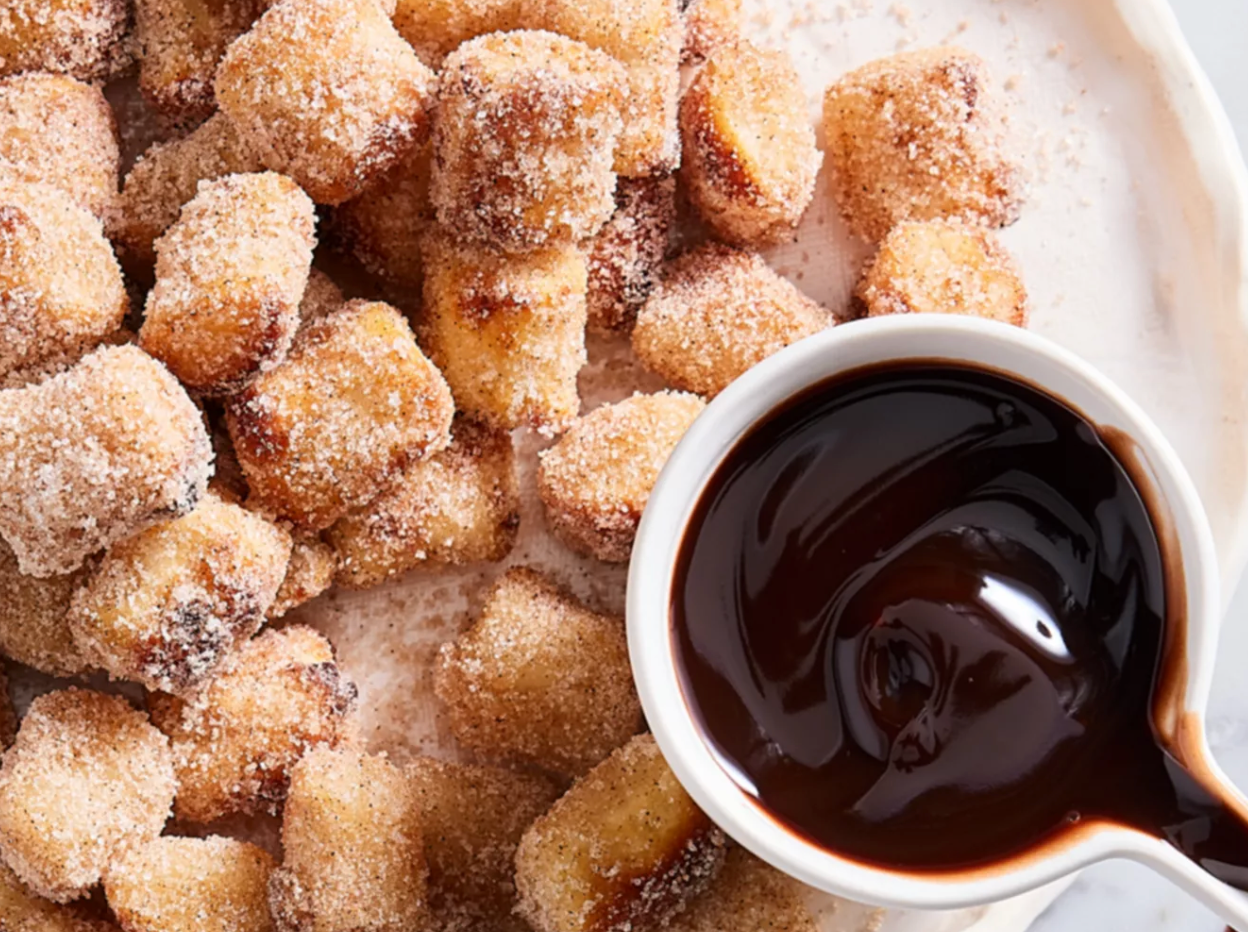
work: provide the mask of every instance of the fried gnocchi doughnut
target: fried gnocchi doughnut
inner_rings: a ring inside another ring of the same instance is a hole
[[[519,913],[539,932],[622,932],[634,928],[660,928],[713,881],[724,860],[724,836],[691,800],[665,762],[652,736],[640,734],[579,780],[554,806],[525,832],[516,855],[516,883],[520,896]]]
[[[36,697],[21,723],[15,745],[4,755],[0,773],[0,857],[34,893],[61,904],[85,895],[127,850],[157,838],[169,814],[176,788],[168,741],[149,722],[147,716],[133,709],[123,698],[72,688]]]
[[[642,309],[632,335],[633,349],[641,363],[674,387],[712,398],[754,365],[783,348],[832,325],[830,313],[772,270],[758,254],[708,243],[672,262],[662,283]]]
[[[79,907],[54,904],[29,892],[11,871],[0,861],[0,912],[6,932],[120,932],[110,923],[93,920]]]
[[[161,837],[133,850],[111,868],[103,881],[108,903],[127,932],[272,932],[274,926],[268,911],[267,886],[276,862],[270,854],[255,845],[225,837],[211,836],[205,838]]]
[[[44,183],[61,189],[92,214],[102,218],[117,198],[120,154],[113,111],[99,89],[65,76],[31,73],[0,80],[0,170],[22,181]]]
[[[991,227],[1005,226],[1017,220],[1023,194],[1022,172],[1007,154],[1003,105],[996,97],[983,60],[960,48],[940,47],[909,52],[879,59],[841,78],[826,90],[824,105],[826,148],[834,195],[850,228],[865,239],[879,241],[900,221],[957,218]]]
[[[323,745],[335,747],[345,738],[345,720],[356,702],[357,688],[339,672],[330,643],[317,632],[302,626],[290,626],[278,631],[266,631],[240,648],[228,669],[207,685],[193,703],[162,693],[148,697],[153,723],[170,738],[178,786],[175,814],[180,819],[202,824],[232,813],[278,812],[287,794],[290,768],[312,748]]]
[[[623,621],[591,612],[547,578],[525,567],[510,570],[494,585],[476,622],[456,640],[442,647],[435,672],[435,688],[457,742],[485,758],[535,765],[568,776],[583,773],[625,742],[641,728],[641,708],[633,685]]]
[[[190,515],[153,527],[113,546],[72,598],[68,622],[75,643],[88,664],[106,670],[113,678],[138,682],[150,689],[188,696],[197,692],[239,646],[259,630],[282,582],[291,552],[291,535],[260,517],[209,493]]]
[[[269,168],[292,176],[317,203],[339,204],[361,193],[368,181],[389,169],[428,136],[428,112],[435,99],[434,75],[396,31],[379,3],[356,0],[283,0],[270,8],[250,30],[230,46],[216,74],[217,103]]]
[[[339,520],[327,533],[338,559],[338,582],[352,588],[367,588],[417,566],[501,561],[512,549],[518,531],[520,499],[511,435],[459,417],[453,425],[451,446],[431,457],[411,464],[388,490],[362,509]]]
[[[121,271],[99,221],[67,193],[49,185],[20,183],[0,176],[0,377],[49,359],[82,352],[98,344],[121,326],[129,306]]]
[[[990,231],[958,221],[903,222],[888,233],[859,283],[854,295],[870,316],[904,313],[948,313],[983,317],[1025,327],[1027,319],[1027,295],[1014,260]]]
[[[14,551],[22,574],[45,577],[74,571],[95,551],[157,523],[190,512],[203,495],[211,466],[211,445],[201,416],[183,389],[161,365],[134,346],[98,349],[65,373],[31,387],[0,392],[0,534]]]
[[[631,330],[637,313],[657,283],[661,264],[670,245],[675,216],[675,180],[671,175],[652,178],[620,179],[616,193],[616,212],[588,246],[588,284],[587,303],[589,327],[600,332]]]
[[[316,268],[312,268],[309,275],[308,282],[299,306],[299,313],[301,325],[326,317],[345,303],[345,298],[341,289],[327,274]]]
[[[668,928],[673,932],[803,932],[817,932],[819,926],[803,901],[807,888],[754,856],[742,847],[732,847],[728,852],[720,874],[708,889],[691,901],[687,909],[675,917]]]
[[[322,748],[311,751],[292,768],[290,788],[282,823],[283,864],[274,874],[270,884],[270,905],[278,932],[407,932],[425,927],[427,916],[426,887],[427,874],[417,797],[402,772],[383,757]]]
[[[407,323],[395,308],[379,302],[351,301],[332,314],[303,328],[286,361],[261,377],[227,404],[227,425],[255,504],[310,531],[326,528],[350,510],[366,504],[387,487],[411,460],[437,452],[449,443],[454,404],[443,377],[418,348]]]
[[[525,0],[398,0],[393,20],[397,30],[413,47],[422,60],[432,68],[441,69],[444,58],[464,42],[484,34],[536,27],[541,15],[530,10],[526,17]]]
[[[761,50],[741,40],[714,50],[682,98],[680,112],[683,160],[681,175],[692,203],[718,239],[740,246],[761,246],[790,240],[813,197],[816,178],[822,159],[808,115],[805,91],[787,52]]]
[[[675,392],[661,392],[650,395],[638,394],[615,404],[605,405],[580,418],[556,444],[539,454],[538,488],[551,532],[573,550],[608,562],[621,562],[628,559],[639,522],[654,483],[673,449],[706,405],[698,396]]]
[[[523,833],[560,795],[554,783],[544,776],[492,767],[472,766],[420,757],[406,770],[421,814],[425,858],[428,865],[428,898],[433,927],[444,932],[526,932],[528,925],[513,913],[516,904],[514,853]]]
[[[615,177],[611,164],[621,126],[620,108],[625,94],[624,71],[611,57],[565,37],[537,30],[486,35],[465,43],[447,58],[439,84],[439,104],[434,116],[434,160],[429,192],[440,222],[448,231],[513,252],[576,242],[597,232],[612,214]]]
[[[586,360],[585,344],[587,273],[586,256],[576,247],[548,248],[516,256],[459,241],[439,230],[424,240],[425,272],[423,317],[420,327],[421,343],[443,372],[460,409],[503,430],[527,425],[549,433],[561,431],[576,415],[580,405],[576,376]]]
[[[315,211],[313,203],[289,178],[270,172],[229,176],[201,184],[197,196],[182,208],[179,220],[156,241],[156,282],[147,299],[144,322],[139,335],[141,347],[166,365],[191,391],[206,395],[229,395],[241,390],[285,358],[299,324],[299,306],[307,285],[314,245]]]
[[[683,16],[685,35],[682,53],[682,63],[701,63],[718,48],[735,42],[741,37],[743,15],[740,0],[686,0]]]
[[[230,43],[247,31],[268,4],[268,0],[229,0],[206,3],[202,0],[135,0],[135,30],[141,52],[139,84],[147,103],[165,120],[175,125],[193,125],[210,117],[216,109],[213,81],[217,67]]]
[[[330,588],[337,570],[337,557],[333,548],[318,536],[300,532],[293,535],[293,545],[285,574],[275,600],[268,610],[267,617],[272,620],[282,617],[295,608],[312,600]]]
[[[613,57],[626,68],[627,99],[623,109],[623,127],[615,157],[615,170],[624,177],[639,177],[674,171],[679,161],[679,141],[677,130],[680,55],[684,32],[677,0],[544,0],[543,27],[576,39]]]
[[[0,76],[34,71],[66,74],[83,81],[100,82],[110,77],[129,61],[129,51],[124,47],[129,14],[127,0],[6,0],[0,15]]]
[[[71,677],[84,672],[89,666],[73,639],[68,620],[71,597],[92,569],[91,563],[75,572],[41,579],[20,574],[15,555],[8,546],[0,541],[0,654],[52,676]]]
[[[336,241],[370,273],[386,281],[405,287],[419,287],[423,274],[420,239],[433,222],[434,214],[429,197],[429,179],[431,168],[432,148],[421,144],[397,165],[373,181],[360,196],[337,207],[333,212],[331,225]]]
[[[150,264],[155,261],[154,241],[178,219],[182,207],[196,196],[199,183],[227,175],[256,172],[262,169],[261,161],[244,142],[227,118],[218,113],[185,138],[155,144],[143,155],[126,176],[119,202],[119,210],[110,232],[120,251],[137,262]]]

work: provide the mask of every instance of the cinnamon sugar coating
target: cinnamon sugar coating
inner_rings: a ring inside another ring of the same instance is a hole
[[[89,664],[74,641],[69,624],[69,611],[73,594],[86,579],[94,565],[94,560],[75,572],[41,578],[21,574],[14,554],[8,546],[0,541],[0,654],[52,676],[71,677],[85,672]]]
[[[661,266],[671,243],[671,235],[676,217],[674,176],[665,176],[636,179],[620,178],[616,193],[616,210],[609,221],[588,244],[588,281],[587,304],[589,327],[597,331],[629,331],[638,312],[658,282]]]
[[[129,9],[126,0],[8,0],[0,11],[0,75],[39,71],[60,74],[95,83],[102,82],[118,73],[131,59],[126,43]]]

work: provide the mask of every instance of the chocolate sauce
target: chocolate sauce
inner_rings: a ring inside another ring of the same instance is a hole
[[[773,818],[826,849],[862,862],[915,872],[955,871],[984,866],[1026,853],[1092,820],[1120,823],[1164,838],[1224,880],[1248,888],[1248,826],[1158,744],[1149,708],[1163,660],[1167,620],[1165,563],[1157,532],[1137,487],[1096,428],[1064,404],[1003,376],[942,363],[909,363],[859,370],[814,387],[774,412],[733,448],[704,491],[686,530],[672,593],[672,623],[686,697],[724,768]]]

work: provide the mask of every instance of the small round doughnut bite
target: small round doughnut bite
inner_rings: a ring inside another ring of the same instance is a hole
[[[888,233],[857,287],[855,296],[871,317],[902,313],[948,313],[983,317],[1025,327],[1027,319],[1027,295],[1016,265],[991,231],[959,221],[903,222]]]
[[[75,355],[98,344],[121,326],[129,306],[120,268],[99,221],[67,193],[50,185],[21,183],[0,177],[0,377],[47,360]]]
[[[166,694],[149,695],[152,722],[170,738],[178,787],[175,815],[180,819],[203,824],[233,813],[277,813],[285,800],[292,766],[315,746],[336,746],[347,737],[347,717],[356,702],[357,688],[339,672],[329,641],[311,629],[297,625],[264,632],[240,648],[226,671],[209,683],[192,703]]]
[[[96,217],[102,218],[117,198],[120,159],[116,124],[111,108],[99,89],[66,76],[37,73],[29,73],[0,80],[0,170],[22,181],[44,183],[61,189]]]
[[[675,220],[675,180],[672,176],[620,180],[616,192],[616,212],[588,246],[588,283],[587,304],[589,328],[599,332],[628,331],[632,326],[638,311],[657,284],[660,268],[671,243],[671,233]]]
[[[680,113],[683,159],[681,174],[692,204],[715,235],[723,241],[740,246],[761,246],[790,240],[813,197],[816,177],[822,160],[808,114],[805,92],[788,53],[760,50],[744,40],[722,46],[711,53],[682,98]]]
[[[73,688],[42,695],[33,701],[0,768],[0,857],[33,893],[63,904],[85,895],[123,854],[157,837],[169,815],[175,788],[168,740],[122,698]]]
[[[354,508],[365,505],[387,487],[410,461],[437,452],[449,444],[454,404],[443,377],[418,348],[407,323],[395,308],[380,302],[351,301],[332,314],[303,327],[287,359],[227,402],[227,425],[255,505],[308,531],[322,530]]]
[[[130,59],[125,40],[129,16],[128,4],[123,0],[6,0],[0,20],[0,76],[28,72],[48,72],[68,75],[83,81],[101,82],[117,73]]]
[[[428,194],[433,149],[426,144],[415,149],[396,166],[370,183],[362,195],[334,209],[331,226],[335,241],[370,273],[388,282],[404,287],[419,288],[424,275],[420,240],[433,221],[434,213]]]
[[[674,917],[668,928],[677,932],[816,932],[820,926],[803,900],[809,889],[737,846],[728,850],[721,872],[709,888],[691,901],[686,909]]]
[[[690,0],[685,7],[683,13],[685,36],[682,52],[682,63],[693,64],[701,63],[718,48],[734,43],[740,39],[742,32],[743,13],[741,7],[741,0]]]
[[[679,162],[679,140],[677,130],[677,112],[679,88],[679,65],[683,33],[678,0],[544,0],[543,27],[577,40],[613,57],[626,68],[626,101],[623,108],[623,127],[615,157],[616,172],[625,177],[640,177],[671,172]]]
[[[201,838],[161,837],[133,850],[111,867],[103,882],[107,901],[126,932],[272,932],[274,925],[268,911],[267,886],[275,864],[273,857],[256,845],[220,836]]]
[[[140,49],[139,85],[148,104],[167,122],[176,126],[191,126],[210,117],[216,109],[213,81],[217,67],[230,43],[247,31],[268,4],[268,0],[229,0],[225,2],[206,3],[202,0],[135,0],[135,30]]]
[[[551,532],[573,550],[611,563],[628,560],[636,531],[649,494],[672,450],[706,405],[697,395],[674,392],[661,392],[649,395],[638,394],[615,404],[601,406],[578,420],[556,444],[540,454],[538,488]]]
[[[68,619],[72,595],[90,573],[92,563],[72,573],[41,578],[21,574],[15,556],[8,546],[0,541],[0,654],[52,676],[71,677],[85,672],[89,665],[73,639]]]
[[[650,735],[638,735],[587,774],[525,832],[516,855],[516,883],[520,897],[519,912],[537,932],[621,932],[636,928],[660,928],[712,883],[724,860],[725,838],[680,786]]]
[[[299,310],[301,325],[326,317],[346,302],[343,292],[327,274],[313,267],[310,272],[307,285],[300,303]]]
[[[182,207],[196,196],[200,182],[228,175],[257,172],[263,169],[260,161],[223,114],[217,114],[186,137],[153,145],[140,159],[125,178],[117,212],[110,233],[122,254],[138,263],[150,264],[155,261],[154,241],[178,219]]]
[[[283,0],[270,8],[246,34],[231,44],[216,74],[215,86],[218,105],[270,169],[289,175],[318,203],[337,205],[361,193],[367,183],[397,163],[428,136],[428,112],[435,100],[434,75],[396,31],[381,4],[356,0]]]
[[[393,20],[396,29],[413,47],[422,60],[431,68],[440,69],[446,56],[466,41],[485,34],[537,27],[541,11],[526,10],[525,0],[398,0]]]
[[[421,814],[425,858],[428,865],[428,898],[433,927],[448,932],[526,932],[528,926],[514,912],[516,904],[514,853],[523,833],[536,818],[546,811],[559,795],[556,785],[544,776],[492,767],[473,766],[420,757],[406,770]]]
[[[641,727],[641,708],[633,686],[623,621],[591,612],[547,578],[525,567],[510,570],[494,585],[476,622],[456,640],[441,647],[435,673],[435,690],[457,742],[485,758],[534,765],[555,773],[575,775],[585,772],[634,735]]]
[[[69,626],[76,645],[89,665],[106,670],[113,678],[141,683],[148,688],[185,696],[193,695],[214,675],[233,652],[259,630],[283,580],[291,552],[290,534],[235,504],[228,504],[210,492],[189,515],[158,525],[114,545],[74,595],[69,612]]]
[[[207,396],[235,394],[285,358],[299,324],[299,306],[306,289],[315,241],[315,209],[311,200],[289,178],[270,172],[229,176],[201,184],[197,196],[182,208],[180,218],[156,241],[156,282],[147,299],[144,322],[139,334],[140,346],[167,366],[189,390]]]
[[[59,905],[37,896],[28,891],[9,869],[0,862],[0,916],[4,917],[6,931],[19,932],[119,932],[116,926],[106,922],[92,919],[86,910],[74,905]]]
[[[418,566],[500,561],[513,549],[520,520],[519,486],[511,435],[461,417],[454,422],[452,443],[447,449],[410,465],[389,489],[362,509],[339,520],[327,533],[336,554],[339,583],[352,588],[366,588]]]
[[[621,126],[620,108],[625,98],[625,75],[618,62],[584,44],[539,30],[485,35],[465,43],[447,58],[440,80],[439,101],[434,118],[434,160],[429,193],[444,229],[513,252],[576,242],[597,232],[614,211],[612,162]]]
[[[274,620],[283,617],[293,609],[314,599],[332,586],[338,566],[334,549],[317,535],[298,531],[293,537],[293,544],[285,575],[274,601],[267,611],[267,619]]]
[[[841,78],[827,89],[824,102],[825,145],[834,195],[850,228],[865,239],[879,241],[902,220],[960,219],[995,228],[1017,220],[1023,193],[1023,174],[1007,152],[1003,102],[998,97],[981,58],[955,47],[940,47],[896,54],[871,63]]]
[[[551,434],[566,428],[579,410],[577,375],[586,360],[585,346],[587,269],[585,254],[575,247],[548,248],[514,256],[485,247],[460,242],[439,230],[424,240],[426,270],[423,316],[419,327],[421,342],[442,371],[461,410],[502,430],[526,425]]]
[[[135,346],[98,349],[65,373],[31,387],[0,392],[0,534],[14,551],[22,574],[44,577],[73,572],[94,552],[157,523],[189,513],[203,496],[211,468],[211,443],[198,409],[169,372]]]
[[[384,757],[322,748],[311,751],[292,768],[290,789],[283,816],[282,835],[284,861],[270,881],[270,902],[277,932],[406,932],[427,927],[426,867],[417,797],[403,773]]]
[[[712,398],[754,365],[783,348],[832,325],[830,313],[772,270],[758,254],[708,243],[671,263],[663,282],[641,310],[632,337],[633,349],[642,364],[674,387]]]

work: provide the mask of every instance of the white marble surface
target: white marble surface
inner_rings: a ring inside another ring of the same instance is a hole
[[[1107,929],[1129,929],[1133,932],[1219,932],[1225,927],[1213,914],[1147,870],[1130,863],[1106,863],[1088,871],[1032,925],[1032,932],[1103,932]],[[1239,137],[1241,148],[1248,150],[1248,0],[1170,0],[1190,44],[1218,90]],[[1215,756],[1237,784],[1248,789],[1248,686],[1243,675],[1248,653],[1248,582],[1240,586],[1228,616],[1237,620],[1224,637],[1210,714],[1210,734]]]

